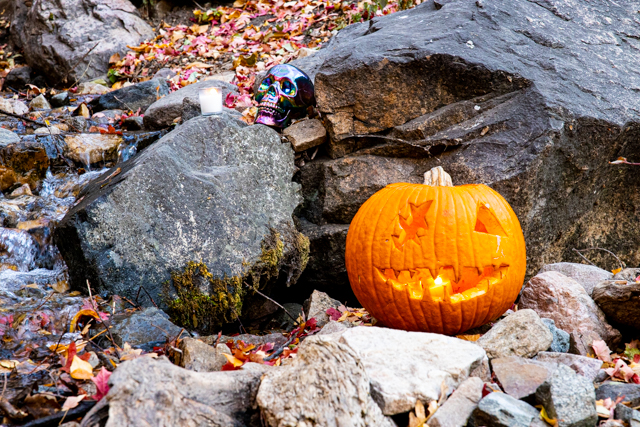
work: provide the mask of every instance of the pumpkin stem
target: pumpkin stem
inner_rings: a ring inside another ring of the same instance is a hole
[[[452,180],[450,175],[446,172],[444,170],[441,166],[437,166],[428,171],[424,175],[424,185],[435,186],[453,186]]]

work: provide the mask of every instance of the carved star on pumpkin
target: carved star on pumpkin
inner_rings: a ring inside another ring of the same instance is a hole
[[[405,216],[400,211],[398,218],[399,225],[401,229],[399,233],[392,234],[393,239],[397,249],[401,250],[405,243],[416,238],[419,230],[428,230],[428,225],[426,219],[426,214],[430,207],[433,201],[430,200],[418,205],[409,202],[410,212]]]

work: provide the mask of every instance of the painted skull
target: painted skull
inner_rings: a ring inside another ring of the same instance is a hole
[[[307,107],[315,104],[314,87],[308,75],[294,66],[286,64],[272,67],[260,85],[254,98],[259,104],[255,122],[277,128],[283,128],[287,126],[292,118],[305,115]]]

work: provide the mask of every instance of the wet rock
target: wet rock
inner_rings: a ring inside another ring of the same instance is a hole
[[[51,126],[47,127],[43,127],[35,129],[34,134],[37,135],[59,135],[63,132],[56,126]]]
[[[333,299],[325,293],[314,290],[310,297],[304,302],[304,311],[307,319],[315,318],[317,322],[318,327],[322,328],[325,325],[330,321],[330,316],[325,312],[330,308],[337,308],[342,304],[338,301]]]
[[[477,406],[482,396],[482,391],[485,383],[480,379],[475,377],[470,377],[460,384],[460,385],[429,420],[428,425],[432,427],[462,427],[466,426],[468,420]]]
[[[16,89],[23,89],[26,85],[31,83],[31,77],[32,71],[31,67],[27,66],[20,67],[11,69],[5,78],[4,85],[11,88]]]
[[[506,393],[517,399],[526,399],[534,396],[539,386],[554,372],[558,365],[555,363],[546,363],[539,361],[526,359],[519,357],[512,356],[510,357],[498,358],[491,361],[492,370]]]
[[[34,189],[36,182],[43,179],[50,164],[45,147],[41,143],[30,141],[21,141],[14,144],[10,144],[0,148],[0,158],[4,166],[13,169],[16,174],[20,176],[19,180],[32,184]]]
[[[56,108],[66,106],[70,104],[70,100],[69,93],[65,91],[65,92],[60,93],[55,95],[51,97],[50,101],[51,107]]]
[[[153,38],[154,34],[152,28],[137,15],[135,7],[127,0],[78,0],[61,2],[54,0],[46,0],[37,2],[37,7],[28,8],[23,1],[12,1],[10,18],[12,23],[10,32],[13,43],[24,51],[24,57],[31,68],[44,76],[49,84],[71,84],[75,81],[90,80],[107,73],[111,54],[125,52],[127,45],[136,46],[141,40]]]
[[[2,166],[0,166],[0,191],[4,191],[11,187],[16,181],[16,176],[13,170]]]
[[[514,313],[509,315],[495,325],[484,335],[476,342],[480,346],[487,352],[489,359],[512,356],[517,356],[529,358],[535,356],[538,352],[547,350],[553,341],[553,335],[537,314],[533,310],[521,309]]]
[[[473,414],[474,425],[481,426],[504,427],[544,427],[548,425],[539,418],[539,410],[528,404],[503,393],[496,393],[491,393],[480,400]]]
[[[519,308],[534,309],[540,316],[554,320],[557,327],[569,333],[571,337],[571,352],[583,355],[589,354],[593,340],[605,340],[610,347],[615,347],[621,337],[620,333],[607,323],[603,312],[588,295],[584,288],[575,280],[555,271],[549,271],[538,275],[531,279],[525,286],[521,294]]]
[[[327,136],[326,131],[321,121],[317,119],[309,119],[296,122],[283,131],[283,135],[291,142],[295,152],[301,152],[319,145],[325,142]]]
[[[109,88],[103,85],[96,83],[90,82],[86,82],[78,85],[78,89],[76,93],[78,95],[101,95],[110,92]]]
[[[113,325],[111,331],[117,344],[121,346],[126,342],[133,346],[151,342],[171,340],[177,337],[181,330],[181,328],[175,325],[169,320],[169,316],[153,306],[129,315],[117,315],[110,321]]]
[[[28,184],[23,184],[23,185],[19,187],[12,191],[8,197],[15,198],[26,195],[29,196],[33,196],[33,195],[30,188]]]
[[[624,421],[628,427],[640,427],[640,411],[635,410],[623,404],[619,404],[615,406],[614,414],[615,418]]]
[[[559,262],[561,263],[548,264],[543,266],[537,274],[549,271],[556,271],[563,274],[568,277],[572,278],[584,287],[587,294],[591,296],[594,287],[602,281],[611,279],[613,276],[612,272],[590,265],[565,262]]]
[[[15,133],[9,130],[2,128],[0,128],[0,147],[4,147],[8,145],[20,142],[20,137]]]
[[[552,352],[541,352],[536,356],[536,360],[547,363],[557,363],[565,365],[571,368],[578,374],[593,382],[596,378],[599,372],[603,362],[594,358],[572,354]]]
[[[119,120],[124,111],[119,109],[114,109],[112,110],[104,110],[96,113],[91,116],[91,121],[97,124],[113,124],[117,120]]]
[[[144,128],[143,119],[143,117],[137,116],[132,116],[126,118],[123,123],[123,127],[130,131],[134,131],[141,130]]]
[[[92,100],[90,104],[94,112],[106,110],[130,110],[135,112],[139,109],[143,111],[160,98],[169,94],[169,87],[165,79],[152,79],[147,81],[128,86],[112,91]]]
[[[637,329],[640,329],[640,282],[636,282],[634,277],[632,281],[620,280],[611,280],[603,281],[594,288],[592,295],[594,301],[602,310],[610,321]]]
[[[71,117],[68,121],[69,125],[71,128],[73,132],[77,132],[79,133],[84,132],[88,129],[87,119],[81,116],[77,116],[75,117]]]
[[[179,347],[182,353],[177,353],[178,356],[174,362],[179,366],[197,372],[207,372],[220,371],[222,366],[226,364],[228,360],[223,354],[231,354],[231,352],[226,344],[218,344],[215,348],[199,340],[187,337],[181,339]]]
[[[65,145],[63,149],[64,155],[70,159],[86,166],[113,161],[117,160],[117,151],[118,147],[122,142],[122,137],[115,134],[95,134],[82,134],[68,135],[64,137]]]
[[[181,295],[190,302],[195,298],[187,293],[196,291],[196,296],[217,291],[220,281],[227,280],[224,290],[234,289],[245,280],[252,284],[254,278],[243,275],[264,273],[264,289],[267,293],[281,272],[283,283],[293,284],[304,266],[306,239],[295,230],[291,216],[299,200],[298,185],[290,181],[294,171],[292,148],[280,142],[279,134],[264,126],[250,126],[224,115],[194,118],[163,137],[132,159],[109,171],[88,186],[80,195],[81,201],[70,210],[54,231],[54,239],[69,268],[71,286],[81,290],[89,279],[99,290],[134,298],[141,282],[159,306],[167,308]],[[191,327],[217,329],[221,318],[208,310],[216,308],[213,303]],[[172,304],[172,316],[178,324],[193,322],[192,307]],[[178,289],[171,287],[171,273],[181,274]],[[234,313],[228,312],[228,319],[235,320]],[[200,273],[206,264],[209,273]],[[255,300],[265,299],[257,294]]]
[[[260,382],[260,376],[269,371],[270,367],[251,363],[239,371],[216,372],[194,372],[176,366],[163,358],[157,360],[145,357],[122,363],[109,379],[110,389],[106,399],[108,414],[107,426],[132,427],[142,425],[156,426],[163,425],[218,425],[222,426],[249,425],[260,425],[259,417],[255,409],[255,395]],[[83,421],[84,426],[94,416],[96,411],[92,410],[88,413]]]
[[[471,376],[487,379],[489,372],[487,359],[484,351],[473,343],[438,334],[411,332],[374,327],[356,327],[348,329],[339,335],[323,335],[337,340],[355,351],[370,379],[373,396],[385,415],[393,415],[409,411],[413,408],[417,398],[426,404],[433,400],[438,400],[443,382],[449,391],[458,387],[462,381]]]
[[[43,94],[41,94],[36,97],[29,103],[29,107],[31,111],[40,110],[50,110],[51,106]]]
[[[631,156],[640,149],[640,108],[628,109],[629,102],[640,105],[631,87],[619,87],[615,75],[622,73],[640,85],[640,73],[633,62],[635,47],[624,45],[622,55],[614,53],[619,46],[596,42],[614,37],[628,40],[628,32],[639,33],[627,20],[632,11],[627,3],[583,2],[574,7],[557,0],[544,3],[521,0],[503,0],[487,2],[454,1],[437,11],[430,2],[410,10],[377,18],[342,30],[314,55],[293,62],[315,79],[316,97],[331,139],[325,146],[332,159],[316,159],[300,168],[307,207],[300,215],[319,226],[348,224],[361,204],[381,187],[394,182],[421,183],[423,174],[438,164],[450,173],[455,184],[485,183],[503,194],[520,219],[527,244],[527,277],[532,277],[548,260],[582,261],[571,249],[597,246],[611,249],[629,265],[640,265],[640,253],[624,242],[640,239],[640,224],[626,215],[629,200],[636,200],[639,177],[630,170],[612,169],[607,163],[621,150]],[[432,124],[397,141],[392,133],[419,117]],[[608,269],[617,267],[607,252],[591,251],[588,258]],[[586,54],[582,40],[587,40],[601,55],[595,60]],[[590,16],[607,16],[613,23],[593,26]],[[318,272],[324,276],[308,280],[330,282],[331,271]],[[341,296],[315,284],[311,286],[342,300]],[[346,279],[334,286],[349,287]],[[356,137],[378,132],[375,137]]]
[[[271,370],[264,375],[257,394],[257,402],[266,425],[273,427],[284,425],[301,425],[308,420],[314,420],[315,425],[335,425],[339,419],[340,424],[363,427],[370,426],[395,426],[395,423],[385,416],[373,400],[368,374],[354,351],[346,345],[319,337],[305,339],[300,346],[296,358],[290,363],[280,368]]]
[[[164,97],[156,101],[148,107],[144,114],[144,123],[146,128],[153,129],[160,129],[170,126],[176,118],[183,116],[183,99],[190,98],[199,106],[199,100],[198,93],[200,89],[212,87],[221,87],[223,100],[224,100],[228,93],[237,91],[237,87],[225,82],[213,80],[205,80],[187,86]]]
[[[597,400],[610,398],[613,402],[619,397],[624,396],[624,401],[629,403],[630,407],[636,407],[640,405],[640,385],[633,383],[625,383],[614,381],[607,381],[600,385],[596,390],[595,395]]]
[[[595,406],[596,397],[594,387],[591,381],[577,374],[570,368],[560,364],[555,371],[536,391],[536,401],[543,405],[549,417],[557,419],[559,427],[590,427],[596,425],[598,418]]]
[[[543,323],[548,327],[553,336],[553,341],[549,349],[550,351],[555,352],[565,353],[569,351],[570,345],[570,334],[556,327],[555,323],[552,319],[542,318]]]

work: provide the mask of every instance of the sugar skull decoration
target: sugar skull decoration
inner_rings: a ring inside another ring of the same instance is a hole
[[[255,95],[255,100],[259,103],[255,122],[276,128],[284,128],[290,123],[291,119],[304,116],[308,107],[315,105],[314,87],[312,81],[306,73],[291,65],[285,64],[272,67],[260,85]]]
[[[400,329],[451,334],[458,334],[496,319],[512,306],[523,284],[526,266],[525,242],[518,219],[508,203],[496,192],[483,184],[453,186],[449,175],[438,166],[425,174],[425,184],[398,183],[389,185],[375,194],[362,205],[352,221],[348,231],[346,246],[346,267],[352,288],[360,303],[383,325]]]

